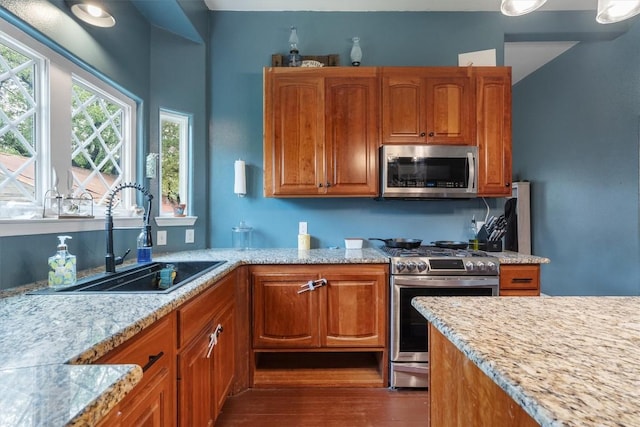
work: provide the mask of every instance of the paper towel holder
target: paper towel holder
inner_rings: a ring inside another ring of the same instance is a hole
[[[239,197],[246,197],[246,165],[244,161],[239,159],[234,162],[234,193]]]

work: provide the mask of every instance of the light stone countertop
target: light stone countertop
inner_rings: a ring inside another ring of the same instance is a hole
[[[218,249],[182,252],[164,256],[155,256],[153,260],[227,260],[223,265],[168,294],[32,295],[14,292],[12,296],[0,298],[0,426],[22,427],[94,425],[129,392],[142,378],[141,368],[135,365],[88,365],[204,290],[238,266],[245,264],[385,264],[389,259],[375,248],[359,250],[321,249],[306,251],[294,249],[255,249],[244,251]],[[41,283],[24,288],[31,289],[42,287]]]
[[[498,297],[494,298],[430,297],[417,297],[412,302],[416,309],[542,426],[588,427],[593,426],[640,426],[640,297]]]

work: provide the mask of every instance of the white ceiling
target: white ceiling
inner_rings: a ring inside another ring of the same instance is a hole
[[[500,0],[273,0],[269,1],[261,0],[204,0],[210,10],[247,11],[499,11],[500,5]],[[539,10],[596,10],[597,0],[550,0]]]
[[[500,0],[273,0],[269,1],[261,0],[204,0],[209,10],[224,11],[435,11],[442,12],[451,11],[455,12],[468,11],[500,11]],[[576,42],[522,42],[520,43],[505,43],[505,65],[512,67],[512,80],[514,84],[523,78],[576,44]],[[596,10],[598,0],[549,0],[540,10],[554,11],[571,10]]]

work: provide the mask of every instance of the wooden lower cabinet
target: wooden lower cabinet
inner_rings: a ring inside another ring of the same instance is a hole
[[[224,278],[213,287],[178,310],[178,325],[180,348],[178,352],[178,393],[179,427],[201,426],[213,426],[229,390],[235,370],[234,339],[234,304],[235,276],[233,273]]]
[[[465,426],[492,426],[531,427],[540,425],[517,404],[517,403],[435,328],[429,323],[429,406],[429,425],[434,427]]]
[[[500,296],[540,296],[540,264],[512,264],[508,265],[502,264],[500,267]]]
[[[137,364],[143,368],[143,378],[127,396],[116,406],[100,424],[100,426],[147,427],[173,427],[176,423],[175,402],[176,398],[175,377],[175,315],[171,313],[158,321],[151,327],[129,342],[118,348],[97,361],[100,364]]]
[[[384,265],[301,265],[277,266],[255,266],[250,269],[252,301],[252,385],[256,387],[283,386],[386,386],[387,334],[388,267]],[[323,280],[327,282],[311,291],[300,292],[307,282]]]

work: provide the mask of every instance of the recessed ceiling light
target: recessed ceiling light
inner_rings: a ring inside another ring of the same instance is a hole
[[[598,6],[597,10],[596,21],[603,24],[614,23],[627,19],[640,13],[640,0],[598,0]]]
[[[67,5],[69,6],[71,11],[76,17],[85,22],[92,25],[106,28],[114,26],[116,22],[115,18],[110,14],[101,2],[94,0],[66,0]]]
[[[518,16],[526,14],[531,12],[541,7],[548,0],[502,0],[501,5],[501,11],[504,15],[511,16]]]

